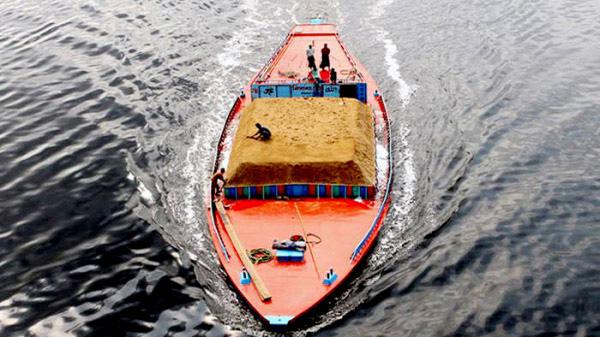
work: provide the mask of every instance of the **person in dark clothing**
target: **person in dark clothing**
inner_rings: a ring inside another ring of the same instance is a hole
[[[315,62],[314,54],[314,50],[312,47],[312,45],[309,45],[307,50],[306,51],[308,66],[312,69],[317,70],[317,68]]]
[[[330,77],[331,83],[336,83],[337,81],[337,73],[334,68],[331,68]]]
[[[213,197],[218,198],[221,193],[224,186],[226,182],[225,175],[225,169],[221,168],[218,172],[213,175],[211,181],[211,192]],[[219,185],[219,181],[223,183]]]
[[[322,56],[320,66],[321,69],[330,67],[330,60],[329,58],[330,54],[330,50],[327,46],[327,44],[324,44],[324,46],[321,50]]]
[[[268,140],[271,138],[271,134],[270,130],[258,123],[255,124],[256,128],[257,126],[258,131],[254,134],[251,136],[247,136],[247,138],[249,138],[257,140]]]

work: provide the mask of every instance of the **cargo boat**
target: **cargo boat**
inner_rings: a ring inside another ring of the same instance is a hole
[[[372,248],[389,208],[392,177],[392,158],[389,121],[385,105],[376,83],[367,70],[344,46],[334,25],[315,20],[310,23],[295,25],[267,63],[242,90],[229,112],[218,145],[213,172],[225,167],[227,180],[221,196],[210,195],[208,202],[208,224],[218,257],[231,283],[260,319],[274,328],[284,328],[295,322],[343,285]],[[309,44],[315,47],[315,57],[319,62],[321,46],[329,45],[331,66],[339,72],[336,83],[307,78],[308,68],[306,49]],[[304,251],[272,250],[273,240],[285,240],[295,235],[308,242]],[[272,131],[272,139],[265,141],[249,139],[249,127],[256,121],[262,121]],[[268,262],[252,264],[247,252],[256,248],[268,248],[276,258]]]

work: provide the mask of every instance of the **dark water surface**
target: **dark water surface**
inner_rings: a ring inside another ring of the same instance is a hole
[[[596,0],[448,1],[444,0],[368,1],[314,1],[92,0],[70,1],[3,0],[0,11],[0,336],[176,336],[267,335],[225,281],[208,236],[203,202],[215,145],[226,114],[239,88],[265,63],[293,23],[320,12],[338,24],[343,40],[380,82],[392,113],[396,165],[393,208],[365,270],[319,314],[310,318],[294,334],[328,336],[600,336],[600,2]]]

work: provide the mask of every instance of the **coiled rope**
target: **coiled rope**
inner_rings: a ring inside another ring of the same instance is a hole
[[[251,250],[247,252],[249,257],[253,264],[265,263],[271,261],[274,257],[273,253],[269,250],[264,248],[257,248]]]
[[[315,245],[321,243],[322,241],[321,237],[313,233],[307,233],[306,236],[307,243]],[[309,237],[314,237],[316,240],[308,240]],[[317,239],[319,241],[316,241]]]

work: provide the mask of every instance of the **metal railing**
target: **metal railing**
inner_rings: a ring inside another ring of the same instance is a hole
[[[356,74],[360,80],[359,82],[364,82],[364,79],[362,73],[358,72],[357,68],[357,64],[355,63],[353,58],[342,42],[339,36],[340,35],[336,33],[336,38],[343,51],[353,68],[353,70],[357,70]]]
[[[289,42],[291,35],[289,32],[288,34],[284,40],[277,49],[272,55],[270,59],[267,61],[265,65],[260,71],[255,78],[256,83],[257,82],[261,82],[263,77],[268,73],[274,64],[274,60],[279,56],[282,50]]]

